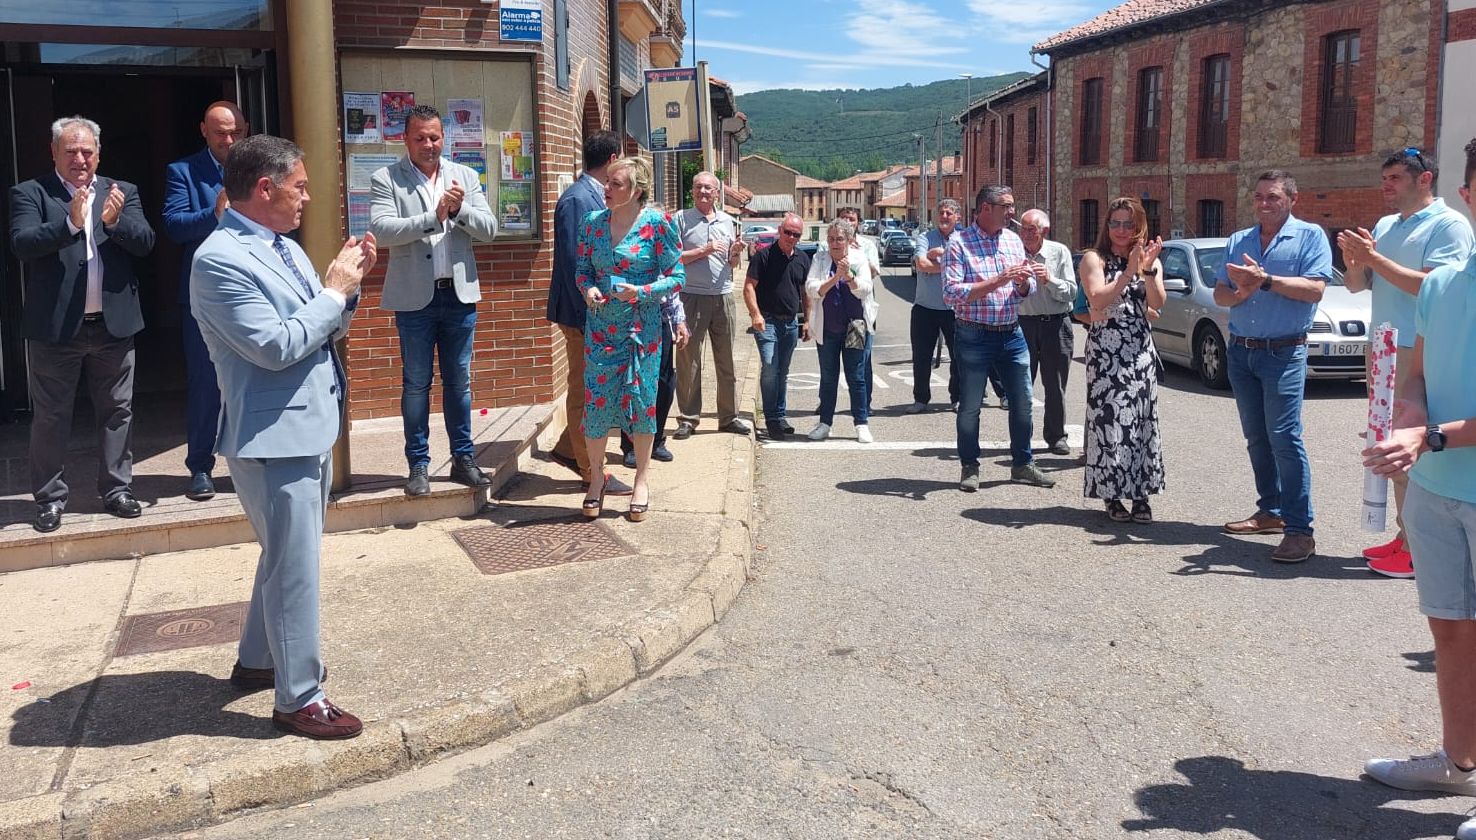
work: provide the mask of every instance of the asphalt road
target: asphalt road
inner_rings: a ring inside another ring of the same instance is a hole
[[[1281,567],[1266,559],[1276,538],[1230,539],[1218,525],[1253,512],[1254,494],[1232,400],[1171,369],[1160,398],[1169,483],[1151,526],[1113,524],[1082,493],[1075,457],[1039,459],[1060,481],[1051,491],[1009,484],[1006,452],[986,451],[981,492],[959,493],[951,413],[906,416],[910,277],[888,277],[876,352],[875,445],[854,444],[849,418],[839,417],[832,444],[766,447],[761,456],[759,552],[753,579],[722,624],[654,678],[539,729],[398,778],[190,835],[207,838],[1032,838],[1199,837],[1285,840],[1449,837],[1472,802],[1396,792],[1358,777],[1365,758],[1428,750],[1438,735],[1430,644],[1410,583],[1371,576],[1355,555],[1370,540],[1357,531],[1362,385],[1314,382],[1306,407],[1320,551],[1308,564]],[[798,352],[790,407],[802,432],[813,423],[815,351]],[[1003,441],[1005,413],[986,408],[981,437]],[[1067,419],[1082,417],[1083,370],[1074,368]]]

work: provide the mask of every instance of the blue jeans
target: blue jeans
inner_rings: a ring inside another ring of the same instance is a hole
[[[1022,332],[1017,326],[1012,332],[993,332],[971,322],[960,320],[955,323],[955,346],[958,357],[960,381],[960,404],[956,420],[957,448],[962,467],[978,468],[980,455],[979,432],[980,405],[992,373],[997,375],[1009,400],[1008,425],[1012,465],[1017,467],[1032,463],[1031,440],[1033,431],[1031,385],[1028,348]]]
[[[454,289],[437,289],[431,303],[419,310],[395,312],[395,318],[400,341],[402,368],[402,413],[407,461],[411,467],[429,463],[428,432],[430,393],[434,360],[439,357],[442,386],[442,410],[452,456],[472,455],[470,365],[476,321],[476,305],[459,302]]]
[[[787,380],[793,353],[798,342],[799,327],[796,319],[792,318],[787,321],[777,320],[765,316],[765,329],[754,336],[761,363],[760,386],[765,424],[771,430],[781,427],[786,419],[787,407]]]
[[[866,378],[867,365],[870,355],[872,336],[868,332],[864,349],[844,348],[845,338],[844,333],[824,336],[824,342],[818,345],[820,376],[819,414],[821,423],[832,426],[837,400],[839,380],[843,366],[849,392],[851,412],[855,425],[867,425],[869,417],[869,395],[871,384]]]
[[[1228,350],[1228,375],[1235,397],[1243,434],[1246,439],[1258,496],[1257,506],[1259,511],[1284,519],[1286,533],[1313,534],[1312,519],[1310,465],[1302,440],[1302,406],[1306,373],[1306,345],[1298,345],[1272,350],[1247,348],[1232,343]]]

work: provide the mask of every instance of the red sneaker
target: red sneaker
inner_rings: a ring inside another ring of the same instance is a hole
[[[1368,561],[1367,566],[1374,573],[1393,578],[1415,578],[1415,572],[1410,551],[1400,550],[1388,556]]]
[[[1366,560],[1379,560],[1388,558],[1395,554],[1406,551],[1402,537],[1396,537],[1387,543],[1365,549],[1361,554]]]

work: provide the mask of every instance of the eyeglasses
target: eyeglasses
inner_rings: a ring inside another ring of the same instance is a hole
[[[991,206],[1001,208],[1012,211],[1014,210],[1016,205],[1013,203],[1004,203],[986,202]]]
[[[1108,228],[1112,230],[1134,230],[1136,226],[1133,220],[1117,220],[1113,219],[1108,221]]]
[[[799,238],[802,234],[802,233],[798,231],[784,230],[780,230],[781,235],[787,236],[795,238]]]

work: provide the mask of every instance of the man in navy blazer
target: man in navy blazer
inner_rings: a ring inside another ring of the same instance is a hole
[[[579,225],[588,213],[605,208],[604,187],[606,169],[621,153],[620,138],[612,131],[597,131],[587,137],[583,146],[583,174],[562,193],[556,204],[554,218],[554,259],[547,306],[547,320],[558,326],[563,337],[567,361],[565,429],[551,454],[556,461],[579,472],[584,483],[588,485],[597,468],[603,476],[603,465],[591,465],[581,431],[584,406],[584,333],[587,305],[575,282]],[[606,495],[628,495],[632,492],[629,486],[610,475],[605,489]]]
[[[344,394],[343,372],[332,343],[347,331],[363,276],[377,259],[372,235],[347,241],[320,281],[301,246],[282,235],[298,228],[308,196],[302,149],[282,138],[260,135],[239,141],[227,159],[223,183],[232,203],[215,231],[198,247],[192,267],[191,305],[219,377],[223,400],[217,450],[226,458],[235,488],[262,549],[231,680],[239,688],[275,691],[273,724],[283,731],[319,739],[352,738],[361,732],[361,722],[325,698],[319,635],[319,553],[332,474],[332,447],[339,433]]]
[[[235,102],[217,101],[207,107],[199,128],[207,146],[196,153],[168,165],[163,208],[163,233],[182,248],[178,293],[187,377],[187,450],[185,462],[190,475],[186,496],[194,500],[211,499],[215,492],[213,480],[215,438],[219,418],[220,394],[215,372],[191,309],[189,283],[191,264],[197,247],[216,228],[230,201],[221,186],[225,158],[231,147],[248,133],[248,125]]]
[[[84,373],[97,422],[99,439],[98,490],[109,512],[128,519],[141,515],[141,506],[131,492],[131,430],[135,351],[132,337],[143,328],[138,281],[131,259],[149,254],[155,235],[145,219],[135,185],[95,174],[100,160],[100,128],[94,121],[78,116],[58,119],[51,126],[54,172],[12,187],[10,194],[12,248],[24,265],[23,333],[28,346],[28,383],[33,412],[30,430],[29,475],[37,510],[34,527],[43,533],[58,529],[69,494],[63,467],[77,386]]]

